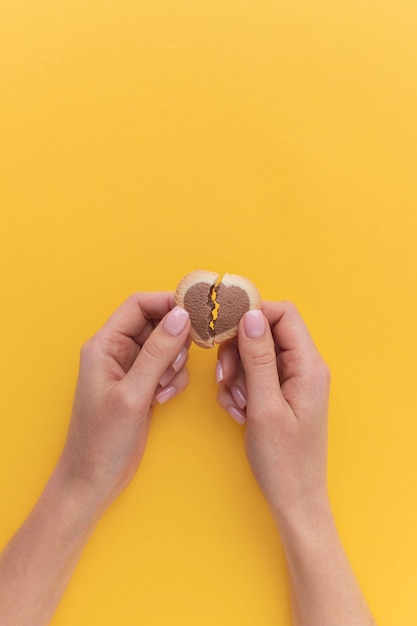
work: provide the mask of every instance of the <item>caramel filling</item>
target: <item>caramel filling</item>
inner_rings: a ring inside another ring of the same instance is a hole
[[[215,323],[217,319],[220,306],[217,300],[217,288],[221,281],[221,276],[217,281],[212,287],[210,293],[210,298],[213,304],[213,307],[211,311],[211,320],[209,323],[210,328],[214,334],[215,328]]]
[[[223,275],[213,284],[206,282],[197,282],[188,289],[184,297],[184,305],[190,315],[191,323],[197,334],[204,342],[212,340],[237,326],[241,317],[250,307],[249,297],[246,291],[237,285],[226,285],[222,283]]]

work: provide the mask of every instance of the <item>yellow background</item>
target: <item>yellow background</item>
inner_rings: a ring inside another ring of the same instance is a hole
[[[335,516],[348,554],[380,625],[417,624],[416,587],[417,294],[416,287],[417,3],[413,0],[301,0],[125,1],[14,0],[0,5],[1,401],[1,540],[4,544],[32,507],[57,459],[65,437],[77,372],[79,347],[132,291],[174,289],[182,275],[198,267],[245,274],[257,284],[264,298],[296,301],[333,373],[329,451],[329,482]],[[244,456],[242,430],[215,405],[214,353],[192,348],[190,358],[191,384],[183,395],[156,411],[146,454],[136,480],[104,516],[91,540],[53,622],[54,626],[99,624],[209,626],[289,625],[285,564],[279,540]]]

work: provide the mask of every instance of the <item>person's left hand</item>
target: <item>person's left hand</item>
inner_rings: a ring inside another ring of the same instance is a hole
[[[150,423],[152,408],[156,403],[163,403],[184,390],[188,382],[188,372],[184,366],[187,359],[190,325],[188,313],[180,307],[174,307],[173,294],[169,292],[155,293],[138,293],[132,296],[117,310],[103,327],[82,347],[79,374],[69,431],[58,467],[64,474],[66,484],[80,487],[101,508],[107,506],[132,479],[140,463],[146,444]]]

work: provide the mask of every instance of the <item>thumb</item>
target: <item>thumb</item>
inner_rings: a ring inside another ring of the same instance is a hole
[[[269,324],[261,310],[251,310],[244,315],[240,322],[238,332],[238,348],[246,376],[248,417],[254,414],[258,415],[267,413],[283,398],[280,386],[277,365],[275,347]]]
[[[175,359],[186,342],[190,329],[189,313],[181,307],[177,306],[166,315],[151,333],[143,345],[134,363],[125,378],[125,382],[134,389],[136,395],[140,397],[141,404],[150,405],[159,382],[162,375]]]

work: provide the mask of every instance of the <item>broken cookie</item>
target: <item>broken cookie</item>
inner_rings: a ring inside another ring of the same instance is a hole
[[[202,270],[196,270],[183,278],[178,285],[175,296],[176,304],[186,309],[190,315],[191,327],[191,336],[194,342],[201,347],[210,348],[236,335],[239,322],[242,316],[249,310],[261,308],[261,299],[258,291],[251,281],[242,276],[227,273],[221,276],[213,272]]]

